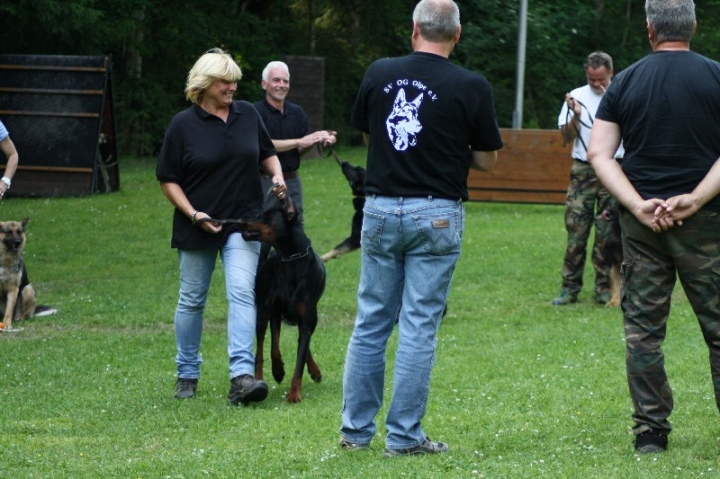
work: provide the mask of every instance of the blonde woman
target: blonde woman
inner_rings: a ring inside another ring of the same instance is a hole
[[[171,243],[178,251],[180,270],[180,295],[175,314],[177,381],[174,394],[177,399],[193,398],[196,393],[202,359],[200,353],[204,309],[218,252],[224,267],[228,305],[228,342],[230,389],[228,400],[233,405],[262,401],[267,395],[267,384],[254,379],[254,348],[256,313],[253,291],[260,243],[244,241],[236,225],[220,224],[201,220],[206,217],[232,219],[256,217],[262,210],[263,195],[259,171],[260,166],[279,186],[273,192],[281,199],[287,192],[274,145],[252,103],[233,99],[242,72],[231,56],[219,49],[213,49],[200,57],[189,72],[185,92],[192,105],[174,116],[167,130],[156,171],[163,193],[175,207]]]

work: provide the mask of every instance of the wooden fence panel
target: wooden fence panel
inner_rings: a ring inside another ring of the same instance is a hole
[[[505,147],[498,152],[498,161],[495,169],[489,173],[471,170],[468,180],[469,197],[471,201],[486,201],[532,203],[564,204],[569,180],[569,172],[573,161],[571,157],[571,145],[563,146],[563,140],[559,130],[526,130],[500,129]]]
[[[119,177],[111,76],[112,61],[109,57],[2,54],[0,58],[0,117],[7,128],[19,154],[19,166],[9,194],[15,196],[51,196],[80,195],[119,190]],[[4,169],[6,160],[0,153],[0,169]]]

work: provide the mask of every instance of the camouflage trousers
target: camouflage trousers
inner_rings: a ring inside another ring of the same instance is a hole
[[[677,276],[696,315],[705,341],[709,349],[710,368],[716,403],[720,410],[720,214],[702,210],[685,220],[683,225],[658,234],[638,222],[631,213],[622,210],[620,218],[623,239],[624,259],[622,268],[623,286],[622,306],[626,341],[626,366],[629,389],[634,407],[634,433],[639,434],[651,428],[664,433],[670,433],[671,425],[668,419],[673,409],[673,397],[665,370],[662,343],[665,338],[672,294]]]
[[[602,211],[616,206],[617,202],[602,185],[590,164],[575,160],[570,170],[570,182],[566,196],[565,223],[568,236],[568,242],[561,273],[562,277],[562,290],[576,296],[582,288],[587,246],[592,226],[595,225],[595,236],[591,256],[595,274],[595,295],[609,292],[609,265],[605,264],[604,254],[606,242],[611,229],[611,223],[599,217]]]

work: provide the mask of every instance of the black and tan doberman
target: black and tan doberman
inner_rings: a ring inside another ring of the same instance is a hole
[[[306,364],[311,377],[316,383],[322,380],[321,372],[311,353],[310,342],[318,321],[318,303],[325,289],[326,275],[324,264],[312,249],[310,240],[304,232],[302,224],[297,219],[294,202],[288,197],[280,201],[281,207],[264,212],[261,218],[239,224],[245,241],[265,241],[274,247],[275,253],[266,259],[259,267],[255,288],[257,311],[257,343],[255,373],[256,379],[263,379],[263,347],[266,330],[269,323],[271,330],[271,356],[273,377],[279,384],[286,374],[280,348],[280,333],[282,320],[298,327],[299,335],[296,363],[287,402],[300,403],[303,372]]]

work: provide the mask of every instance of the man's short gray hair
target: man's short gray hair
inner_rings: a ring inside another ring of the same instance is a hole
[[[612,59],[610,55],[601,51],[597,51],[590,54],[587,58],[584,64],[584,68],[586,69],[590,68],[597,69],[603,66],[606,68],[607,72],[613,72],[613,63]]]
[[[648,22],[653,25],[656,33],[656,41],[659,43],[671,41],[677,41],[689,43],[693,35],[696,23],[695,6],[693,0],[646,0],[645,7]]]
[[[262,80],[268,82],[269,78],[270,71],[276,69],[282,69],[288,76],[288,80],[290,79],[290,75],[288,65],[281,61],[270,61],[262,71]]]
[[[460,25],[460,13],[457,4],[451,0],[421,0],[417,5],[413,13],[413,21],[418,24],[420,34],[422,38],[430,42],[437,43],[451,41],[454,37]]]

